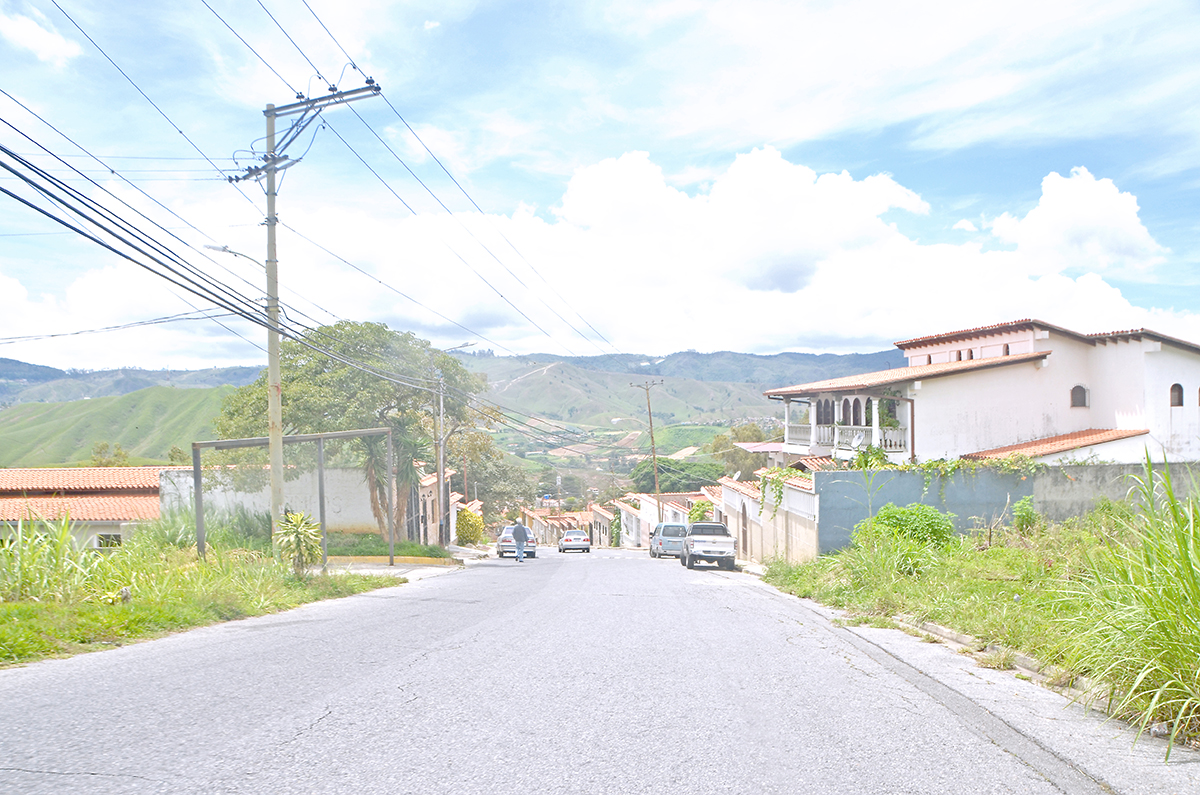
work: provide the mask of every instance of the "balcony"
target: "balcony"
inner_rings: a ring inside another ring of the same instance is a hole
[[[880,439],[873,438],[874,429],[870,426],[836,425],[815,425],[815,440],[812,436],[814,427],[807,424],[788,424],[786,442],[790,445],[810,447],[810,453],[818,452],[813,448],[834,449],[844,451],[854,451],[873,444],[888,453],[900,453],[907,452],[908,444],[908,429],[901,427],[879,428]]]

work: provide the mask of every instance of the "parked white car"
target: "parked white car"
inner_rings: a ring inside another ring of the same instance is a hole
[[[680,556],[680,563],[690,569],[694,568],[694,564],[698,561],[715,563],[723,569],[733,570],[736,564],[735,553],[735,542],[726,525],[716,522],[691,523],[684,538]]]
[[[558,542],[558,548],[560,553],[570,550],[575,550],[583,552],[590,553],[591,549],[591,541],[589,536],[585,531],[579,530],[568,530]]]

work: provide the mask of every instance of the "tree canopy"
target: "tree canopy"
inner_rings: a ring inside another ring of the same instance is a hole
[[[487,420],[470,407],[470,399],[485,386],[481,378],[467,371],[458,360],[410,333],[395,332],[382,323],[343,322],[313,329],[298,340],[283,340],[280,353],[283,428],[286,435],[391,427],[397,456],[398,499],[396,503],[397,520],[403,519],[403,506],[408,494],[406,483],[417,475],[411,459],[418,455],[431,460],[429,440],[435,432],[439,377],[444,384],[444,408],[447,433]],[[214,425],[220,439],[267,436],[267,373],[265,369],[256,381],[229,394]],[[362,466],[372,488],[372,506],[382,529],[386,523],[386,470],[382,438],[332,442],[326,447],[333,460]],[[309,468],[312,452],[285,447],[292,477]],[[261,460],[263,450],[227,451],[226,462]],[[362,364],[365,369],[345,363],[338,358]],[[312,349],[314,345],[335,355]]]
[[[661,492],[695,492],[703,485],[714,485],[723,473],[722,466],[718,463],[682,461],[659,458],[659,479]],[[655,489],[653,464],[651,460],[647,459],[638,463],[631,474],[635,491],[642,493],[654,493]]]

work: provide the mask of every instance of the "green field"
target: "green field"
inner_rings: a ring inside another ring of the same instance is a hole
[[[130,464],[165,462],[172,445],[189,452],[193,441],[213,438],[212,422],[219,413],[222,399],[233,387],[185,389],[155,386],[117,397],[105,397],[61,403],[24,403],[0,410],[0,467],[87,464],[90,460],[93,447],[98,441],[121,445],[130,458]]]

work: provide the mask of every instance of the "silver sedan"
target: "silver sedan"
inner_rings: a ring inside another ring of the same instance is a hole
[[[590,553],[591,549],[591,542],[590,538],[586,532],[579,530],[570,530],[565,533],[558,543],[559,552],[564,552],[570,550],[575,550]]]

